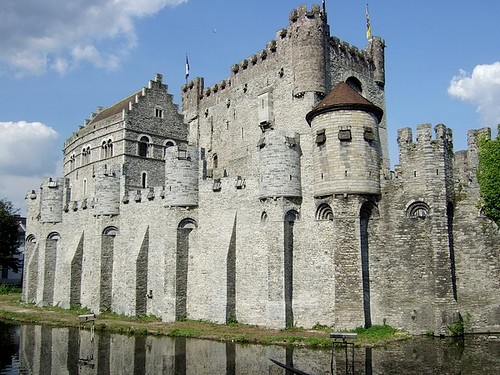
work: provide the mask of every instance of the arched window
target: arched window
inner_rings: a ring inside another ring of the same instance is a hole
[[[138,155],[142,157],[149,157],[149,151],[151,143],[149,137],[148,137],[144,135],[139,138],[138,147]]]
[[[83,166],[89,164],[90,162],[91,156],[90,158],[91,152],[90,146],[87,146],[82,149],[82,156],[81,165]]]
[[[348,78],[347,78],[345,82],[353,89],[360,94],[362,94],[362,85],[361,83],[356,77],[352,76]]]
[[[103,235],[108,236],[116,237],[115,236],[117,235],[118,231],[118,229],[116,227],[112,226],[108,227],[106,227],[103,232]]]
[[[27,236],[26,239],[26,243],[36,243],[36,237],[32,234],[31,234]]]
[[[406,216],[409,218],[425,218],[429,215],[430,209],[428,205],[425,202],[421,201],[415,201],[407,206],[406,212]]]
[[[141,184],[142,188],[146,188],[147,186],[147,172],[142,172],[141,175]]]
[[[101,147],[101,158],[108,158],[113,156],[113,144],[112,139],[108,139],[103,141]]]
[[[178,229],[196,229],[197,225],[197,224],[195,220],[190,218],[185,218],[187,219],[183,219],[179,224]]]
[[[113,144],[111,139],[110,138],[107,142],[107,157],[112,157],[114,155]]]
[[[166,155],[166,151],[167,149],[176,145],[175,141],[171,140],[166,140],[164,143],[164,149],[163,156],[165,157]]]
[[[316,220],[326,220],[333,221],[333,210],[328,204],[324,203],[318,206],[316,213]]]
[[[56,241],[60,240],[60,236],[59,233],[55,232],[51,232],[47,237],[47,239],[51,240],[55,240]]]

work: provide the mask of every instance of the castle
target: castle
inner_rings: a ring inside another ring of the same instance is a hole
[[[390,172],[385,106],[384,40],[373,36],[363,51],[331,36],[324,8],[303,6],[290,12],[289,22],[265,48],[231,67],[230,76],[207,88],[202,77],[183,85],[181,115],[159,73],[147,86],[108,108],[99,108],[64,144],[64,177],[44,180],[39,189],[27,194],[28,220],[23,300],[43,305],[85,306],[96,312],[109,311],[129,315],[157,315],[167,322],[187,318],[223,323],[235,321],[271,327],[327,325],[342,329],[385,323],[415,333],[447,334],[446,327],[466,317],[470,328],[477,332],[500,331],[500,236],[497,225],[481,214],[476,176],[479,135],[491,136],[489,128],[468,132],[468,150],[454,153],[451,130],[443,125],[418,125],[415,139],[410,128],[398,130],[399,164]]]

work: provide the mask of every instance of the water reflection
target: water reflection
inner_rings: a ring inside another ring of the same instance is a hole
[[[6,373],[17,370],[18,364],[19,333],[19,327],[12,325],[7,325],[0,322],[0,374],[2,374],[5,368]]]
[[[330,351],[309,350],[300,348],[287,348],[272,346],[240,345],[190,339],[173,339],[165,337],[139,336],[128,336],[113,334],[92,334],[87,330],[33,326],[14,326],[0,325],[0,374],[20,373],[33,374],[167,374],[184,375],[225,374],[229,375],[260,374],[293,374],[272,363],[271,358],[309,374],[331,374],[331,366],[336,374],[496,374],[500,366],[500,340],[481,336],[469,337],[464,341],[422,338],[378,348],[355,349],[353,368],[350,349],[347,357],[342,347],[336,349],[333,364],[330,364]],[[20,363],[19,370],[13,370],[16,362]]]

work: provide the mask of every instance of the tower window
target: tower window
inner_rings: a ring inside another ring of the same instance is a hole
[[[355,77],[351,76],[352,77],[347,78],[345,82],[353,89],[360,94],[362,93],[362,85],[360,81]]]
[[[352,140],[351,130],[349,129],[341,129],[340,131],[339,129],[338,137],[340,141],[343,141],[348,142]]]
[[[150,157],[150,151],[151,145],[149,137],[145,136],[141,136],[138,143],[138,155],[142,157]]]
[[[101,158],[108,158],[113,156],[113,143],[111,139],[110,139],[103,141],[101,147]]]
[[[158,118],[163,118],[163,109],[158,107],[156,108],[155,109],[155,116]]]
[[[323,130],[318,130],[316,134],[316,144],[319,146],[325,144],[326,140],[325,129],[321,129]]]

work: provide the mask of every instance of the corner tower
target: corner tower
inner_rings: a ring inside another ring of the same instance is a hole
[[[292,53],[293,69],[295,76],[295,81],[293,91],[293,95],[297,97],[304,95],[305,92],[314,92],[322,94],[326,93],[326,73],[325,54],[327,42],[329,35],[329,30],[326,20],[326,13],[317,5],[312,7],[311,11],[308,11],[306,5],[292,11],[289,17],[289,29],[292,48]]]
[[[313,150],[314,176],[314,193],[315,197],[336,194],[359,194],[380,195],[380,173],[381,151],[378,128],[383,113],[381,109],[363,97],[345,82],[341,82],[314,108],[305,116],[311,127],[315,144]]]

